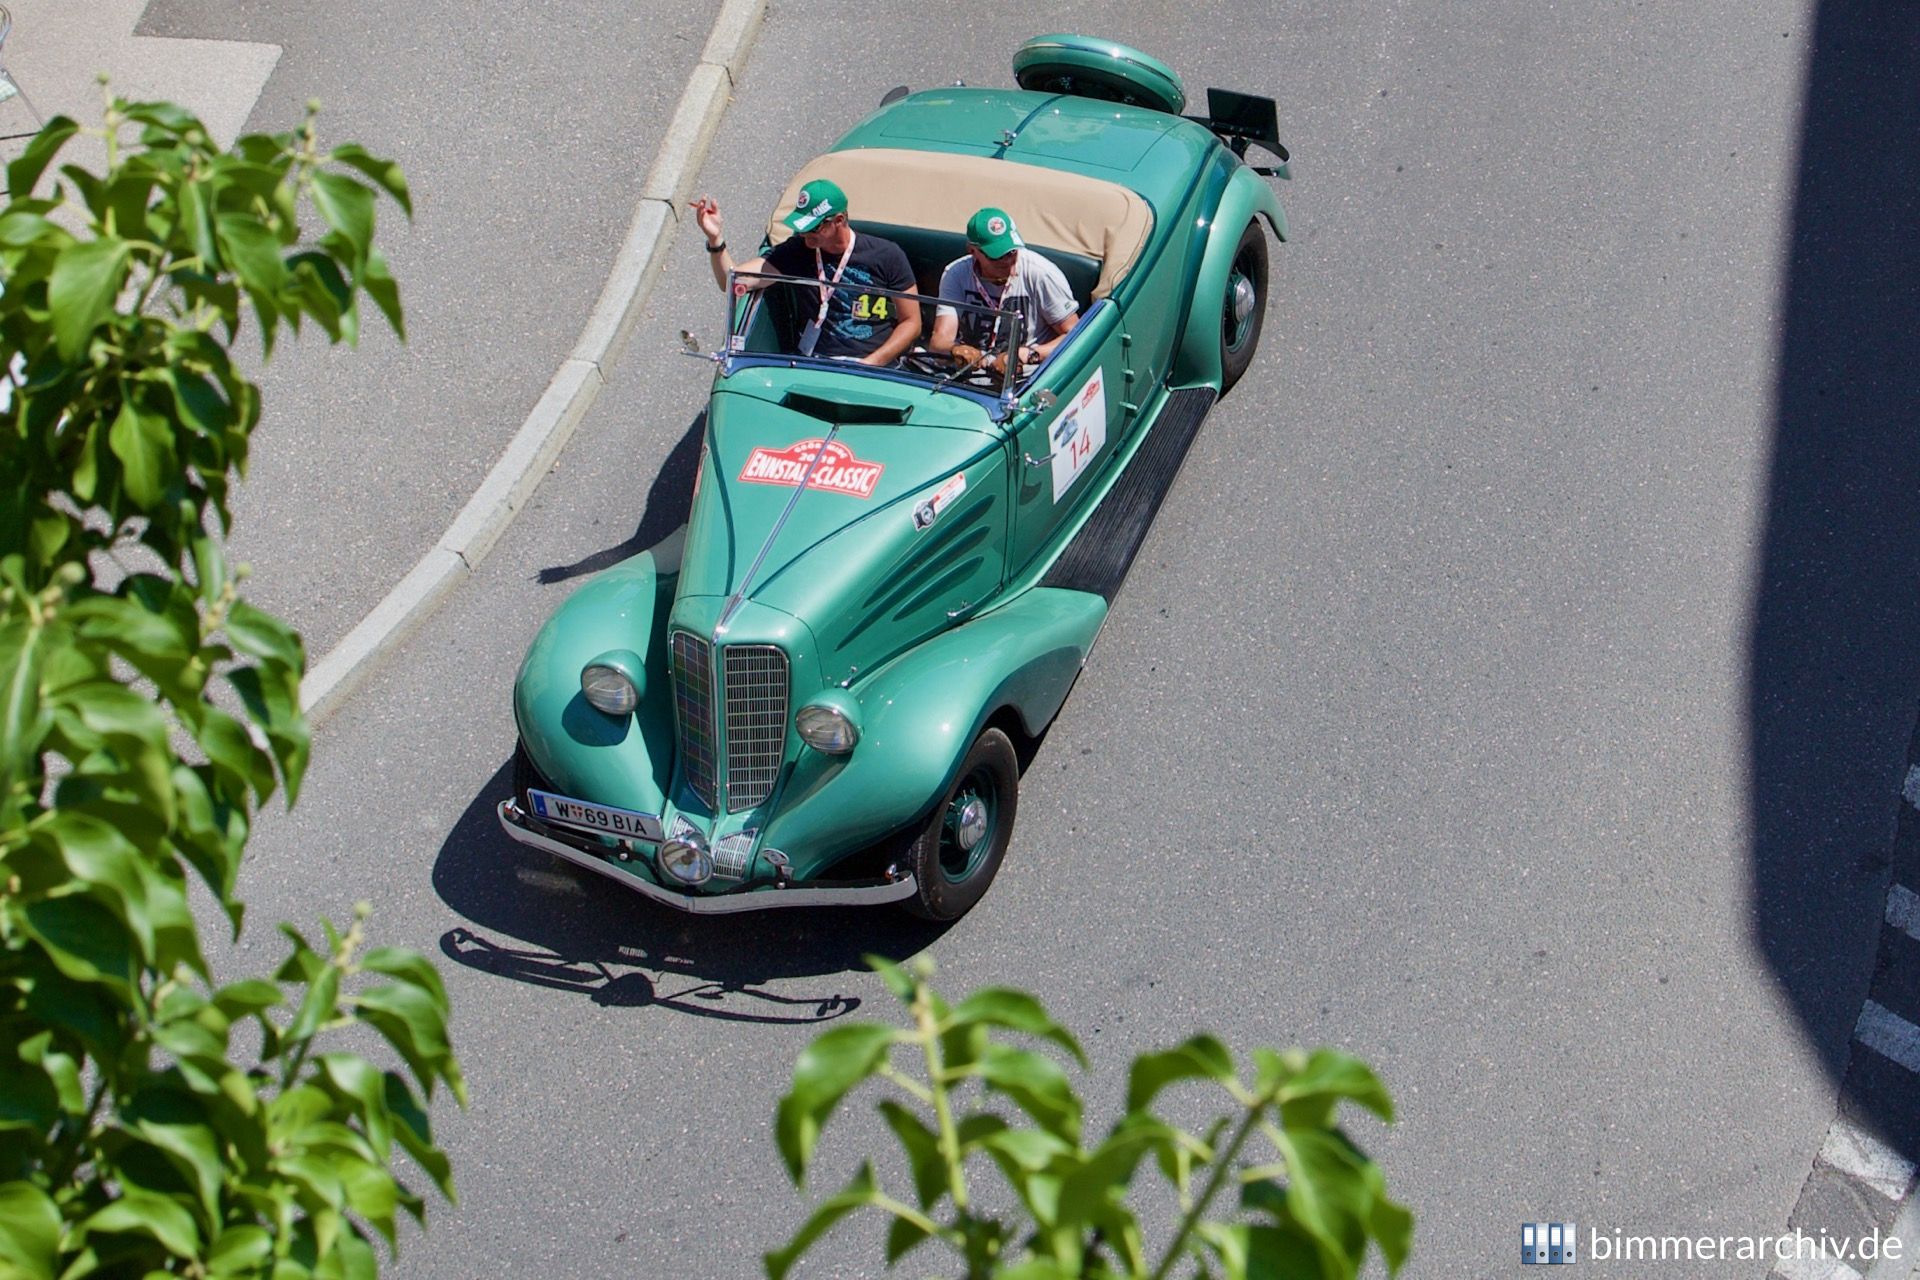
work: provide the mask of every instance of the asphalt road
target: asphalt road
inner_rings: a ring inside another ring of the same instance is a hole
[[[492,826],[513,740],[508,687],[525,644],[583,570],[648,544],[680,522],[706,368],[672,353],[680,327],[717,334],[722,309],[693,238],[682,237],[624,360],[552,475],[470,584],[321,732],[300,810],[262,823],[245,883],[254,922],[335,914],[371,897],[378,937],[444,954],[473,1107],[441,1116],[463,1198],[407,1246],[395,1275],[742,1276],[805,1215],[773,1153],[768,1121],[793,1059],[824,1019],[890,1013],[858,954],[933,948],[949,990],[1008,982],[1035,988],[1090,1047],[1095,1124],[1115,1114],[1128,1057],[1208,1027],[1238,1046],[1335,1043],[1374,1062],[1400,1102],[1396,1127],[1355,1126],[1418,1219],[1413,1277],[1480,1276],[1513,1266],[1514,1223],[1546,1218],[1641,1234],[1778,1232],[1834,1109],[1834,1074],[1866,984],[1882,873],[1860,841],[1899,776],[1916,690],[1890,677],[1868,691],[1859,734],[1822,764],[1853,779],[1848,820],[1763,861],[1761,822],[1794,783],[1756,765],[1753,637],[1781,527],[1775,457],[1812,11],[1802,3],[1548,6],[1516,0],[1474,10],[1420,3],[1225,5],[1198,22],[1151,5],[1071,3],[1044,24],[1109,34],[1155,51],[1189,80],[1274,94],[1297,177],[1281,191],[1298,238],[1274,254],[1275,297],[1254,371],[1208,421],[1069,704],[1025,778],[1015,848],[986,902],[948,931],[854,912],[688,921],[524,855]],[[1035,23],[989,11],[816,4],[774,7],[704,177],[742,242],[790,172],[900,83],[1007,83],[1006,58]],[[825,1245],[809,1276],[877,1274],[878,1233],[848,1229]],[[880,1139],[853,1114],[828,1132],[818,1188],[833,1187]],[[574,331],[551,315],[492,332],[502,346],[565,345]],[[243,948],[261,966],[275,951],[259,922]],[[1765,917],[1783,892],[1819,910]]]

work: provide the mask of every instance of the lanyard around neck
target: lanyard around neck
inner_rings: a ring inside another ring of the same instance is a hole
[[[818,249],[814,250],[817,278],[821,283],[821,300],[816,322],[824,325],[829,309],[833,287],[838,285],[848,263],[854,244],[854,234],[850,227],[848,245],[840,257],[831,280],[827,276],[822,255]]]

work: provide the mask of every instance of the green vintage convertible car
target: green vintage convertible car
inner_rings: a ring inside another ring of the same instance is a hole
[[[826,177],[845,192],[855,229],[896,241],[911,259],[930,332],[940,270],[966,253],[964,227],[986,205],[1004,211],[1071,284],[1079,323],[1035,369],[989,370],[1022,347],[1017,314],[994,312],[995,344],[970,368],[920,350],[890,369],[800,355],[795,331],[819,298],[820,283],[736,279],[715,370],[690,521],[682,534],[597,575],[566,600],[529,648],[513,696],[519,736],[513,795],[497,808],[509,836],[694,913],[894,901],[933,919],[954,919],[980,900],[1009,847],[1022,759],[1062,707],[1159,504],[1210,407],[1247,370],[1261,331],[1267,288],[1267,234],[1286,240],[1286,221],[1266,176],[1287,176],[1272,100],[1209,89],[1206,115],[1184,115],[1185,93],[1171,69],[1136,50],[1080,36],[1047,36],[1023,44],[1014,61],[1017,90],[958,87],[895,94],[790,182],[767,232],[776,243],[805,183]]]

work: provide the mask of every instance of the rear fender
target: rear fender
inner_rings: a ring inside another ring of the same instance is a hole
[[[528,651],[515,686],[514,706],[519,732],[534,766],[560,791],[643,812],[662,814],[674,759],[672,694],[665,633],[677,581],[683,531],[666,542],[595,575],[569,597],[546,623]],[[622,650],[639,658],[640,701],[635,713],[617,718],[587,704],[579,684],[582,668],[595,657]]]
[[[1220,316],[1233,255],[1247,221],[1257,216],[1264,219],[1279,242],[1288,240],[1286,217],[1269,184],[1246,167],[1237,167],[1209,220],[1211,227],[1169,382],[1173,386],[1211,386],[1218,390],[1223,380],[1220,346]]]
[[[1010,604],[949,631],[882,667],[850,690],[860,706],[861,740],[849,755],[835,758],[804,747],[762,841],[789,854],[799,879],[817,875],[841,857],[910,826],[944,795],[962,759],[991,716],[1011,708],[1029,734],[1038,734],[1056,715],[1086,658],[1107,612],[1107,601],[1092,593],[1039,587]]]

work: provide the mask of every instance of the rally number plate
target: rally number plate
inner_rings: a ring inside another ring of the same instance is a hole
[[[602,834],[657,843],[663,840],[663,830],[658,816],[590,803],[530,788],[528,795],[534,817],[542,821],[561,824]]]

